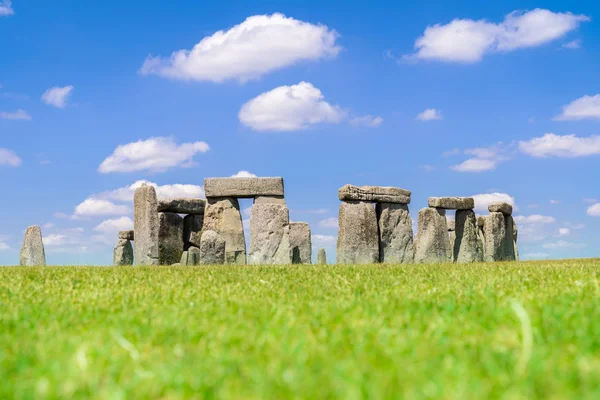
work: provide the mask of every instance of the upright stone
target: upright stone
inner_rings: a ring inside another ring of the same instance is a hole
[[[516,223],[514,223],[514,218],[513,221],[513,234],[514,248],[515,260],[518,261],[519,261],[519,255],[517,242],[518,236],[518,229]]]
[[[192,247],[191,238],[192,234],[199,234],[203,228],[204,215],[194,214],[190,215],[186,215],[183,220],[183,236],[184,250],[188,250],[191,245]]]
[[[327,263],[327,261],[326,252],[324,248],[319,248],[317,256],[317,264],[322,265],[326,265]]]
[[[289,236],[292,253],[292,264],[312,264],[312,253],[311,232],[308,223],[304,222],[293,222],[289,224],[290,231]]]
[[[185,251],[182,253],[180,265],[185,266],[190,266],[199,265],[200,261],[200,253],[199,249],[195,247],[191,247],[189,250]]]
[[[415,242],[415,250],[414,263],[445,263],[451,261],[451,257],[450,244],[445,213],[445,209],[433,208],[424,208],[419,211],[418,218],[418,231]]]
[[[205,213],[203,228],[205,230],[212,230],[219,234],[226,244],[225,249],[225,263],[230,264],[238,264],[242,265],[246,264],[246,246],[239,204],[238,200],[234,198],[208,198]]]
[[[159,261],[159,219],[157,209],[157,201],[156,192],[154,187],[143,184],[142,186],[135,190],[134,197],[134,229],[135,235],[134,258],[135,265],[158,265]]]
[[[372,203],[357,201],[344,201],[340,206],[338,219],[339,229],[337,243],[337,264],[370,264],[379,262],[379,237],[376,210]]]
[[[484,247],[484,255],[485,253],[484,261],[489,262],[500,261],[504,260],[504,239],[506,231],[505,226],[505,220],[504,215],[500,212],[493,212],[484,218],[484,238],[485,242]]]
[[[477,234],[479,245],[482,250],[482,254],[484,262],[486,260],[485,251],[485,236],[484,232],[485,220],[486,217],[482,216],[478,216],[480,217],[477,217]]]
[[[464,263],[483,262],[483,249],[478,238],[478,233],[477,220],[475,214],[472,210],[458,210],[456,213],[456,218],[455,222],[456,226],[456,237],[453,249],[453,259],[458,263]]]
[[[263,203],[261,204],[254,204],[251,209],[250,226],[250,248],[248,259],[248,264],[290,264],[292,260],[292,251],[290,242],[289,217],[289,211],[286,205],[275,203]]]
[[[184,250],[183,237],[183,218],[176,213],[162,212],[158,214],[159,216],[159,265],[169,265],[180,262],[182,254]]]
[[[447,220],[448,231],[450,246],[450,252],[451,252],[450,256],[451,260],[455,262],[456,260],[454,256],[454,245],[456,240],[456,236],[455,221],[453,220]]]
[[[133,248],[130,240],[124,239],[119,239],[114,249],[113,254],[113,265],[118,266],[133,265],[134,254],[133,253]]]
[[[29,226],[26,231],[22,247],[20,253],[20,266],[46,266],[45,254],[41,230],[39,226]]]
[[[414,254],[412,221],[407,204],[381,203],[376,203],[376,210],[379,232],[379,261],[386,263],[412,263],[414,259]]]
[[[505,231],[503,239],[503,261],[516,261],[515,249],[514,228],[514,224],[512,215],[504,214],[505,227]]]
[[[199,263],[203,265],[219,265],[225,263],[226,245],[225,241],[217,232],[210,230],[206,230],[202,232],[200,241],[199,256]]]

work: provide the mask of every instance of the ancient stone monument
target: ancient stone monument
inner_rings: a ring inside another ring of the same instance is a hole
[[[144,184],[135,190],[134,197],[134,232],[135,236],[134,257],[134,261],[135,265],[158,265],[159,261],[159,247],[158,243],[159,225],[159,219],[157,210],[158,204],[155,188]]]
[[[20,266],[46,266],[45,254],[41,230],[39,226],[29,226],[26,231],[22,247],[20,253]]]
[[[337,264],[367,264],[380,262],[403,263],[409,263],[413,261],[413,245],[412,220],[408,211],[408,206],[410,202],[411,192],[403,189],[392,187],[346,185],[338,190],[338,196],[341,202],[338,219],[339,227],[337,243]]]
[[[327,261],[326,252],[324,248],[320,248],[318,249],[317,260],[317,264],[322,265],[326,265],[327,263]]]
[[[483,222],[483,237],[485,261],[513,261],[517,259],[518,250],[516,242],[517,238],[516,232],[516,226],[512,217],[512,206],[507,203],[491,203],[488,207],[490,214],[484,217]]]
[[[292,252],[292,264],[312,264],[312,251],[311,232],[308,223],[304,222],[291,222],[289,226],[290,231],[289,232],[290,244]]]
[[[131,242],[134,238],[134,230],[128,231],[120,231],[118,235],[119,239],[114,249],[113,256],[113,264],[116,266],[133,265],[134,254],[133,249]]]

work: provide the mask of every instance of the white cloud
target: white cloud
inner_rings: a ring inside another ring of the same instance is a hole
[[[338,222],[337,218],[333,217],[332,217],[319,221],[318,226],[324,228],[332,228],[330,229],[336,228],[337,230],[338,226]]]
[[[147,170],[153,172],[163,172],[171,168],[178,167],[190,167],[194,165],[193,157],[198,153],[204,153],[208,151],[209,147],[207,143],[201,141],[190,143],[184,143],[179,145],[170,137],[154,137],[145,140],[141,140],[123,145],[119,145],[110,156],[103,161],[99,167],[99,172],[103,173],[122,172],[133,172]]]
[[[14,13],[11,0],[4,0],[0,5],[0,16],[6,16],[13,15]]]
[[[562,113],[554,118],[554,120],[571,120],[594,119],[600,119],[600,93],[593,96],[586,95],[562,107]]]
[[[583,198],[583,202],[588,204],[592,204],[598,202],[598,199],[594,198]]]
[[[471,158],[457,165],[451,167],[451,169],[460,172],[481,172],[493,170],[496,168],[497,163],[493,160],[485,159]]]
[[[517,225],[519,234],[519,242],[531,242],[543,240],[549,236],[551,232],[547,225],[553,224],[557,221],[554,217],[535,214],[534,215],[524,216],[513,216],[514,220]]]
[[[313,245],[317,245],[324,246],[330,245],[336,242],[337,238],[338,237],[330,235],[312,234],[311,237]]]
[[[571,232],[569,228],[559,228],[558,232],[559,236],[566,236],[570,235]]]
[[[257,175],[245,170],[242,170],[236,173],[237,174],[232,175],[232,177],[237,178],[256,177]]]
[[[244,81],[257,78],[269,72],[296,64],[301,61],[316,60],[335,57],[342,49],[335,44],[339,34],[323,25],[316,25],[290,18],[278,13],[270,15],[257,15],[249,17],[243,22],[226,31],[218,31],[211,36],[205,37],[190,50],[181,50],[173,52],[170,58],[148,57],[140,71],[144,75],[153,74],[174,79],[221,82],[230,79]]]
[[[131,212],[130,208],[124,205],[118,205],[110,201],[101,199],[92,198],[88,198],[75,207],[74,218],[95,216],[118,215],[128,214]]]
[[[305,129],[311,125],[322,123],[338,123],[344,119],[346,114],[340,107],[332,105],[326,102],[320,90],[307,82],[300,82],[299,84],[290,86],[280,86],[268,92],[263,93],[244,104],[241,109],[238,116],[241,123],[258,131],[291,131]]]
[[[496,52],[509,52],[517,49],[535,47],[548,43],[563,36],[567,33],[577,28],[581,22],[590,20],[587,16],[568,13],[556,13],[543,9],[536,9],[528,12],[514,11],[507,15],[502,23],[492,23],[485,20],[455,19],[445,25],[437,24],[426,28],[423,35],[415,41],[416,53],[404,57],[410,60],[439,60],[448,62],[473,63],[481,61],[485,54]]]
[[[499,193],[495,192],[497,193],[477,194],[472,196],[475,202],[475,211],[482,213],[488,213],[488,204],[495,202],[505,202],[512,205],[515,212],[517,209],[515,201],[513,197],[505,193]]]
[[[22,160],[11,150],[3,148],[0,148],[0,165],[5,165],[13,167],[18,167],[22,164]]]
[[[31,120],[32,118],[30,114],[28,114],[25,110],[19,109],[17,111],[13,112],[0,112],[0,119],[15,120]]]
[[[598,203],[591,205],[587,210],[587,215],[596,217],[600,217],[600,203]]]
[[[586,245],[587,244],[570,242],[562,240],[560,240],[555,242],[543,244],[542,247],[548,249],[556,249],[575,248],[579,248],[586,247]]]
[[[556,223],[556,218],[549,216],[545,216],[537,214],[527,216],[517,216],[513,217],[514,221],[519,224],[547,224]]]
[[[581,40],[579,39],[577,39],[564,44],[560,47],[567,49],[580,49],[581,47]]]
[[[103,221],[95,227],[93,229],[94,231],[106,233],[114,233],[125,230],[129,230],[133,229],[133,220],[126,216],[121,217],[113,219],[107,219]]]
[[[441,111],[436,109],[430,108],[418,114],[416,118],[421,121],[423,121],[442,120],[443,118]]]
[[[487,147],[482,147],[467,149],[463,153],[474,156],[457,165],[451,166],[450,169],[460,172],[481,172],[494,170],[500,162],[510,159],[504,154],[506,151],[506,147],[500,142],[495,145]]]
[[[202,186],[186,184],[159,185],[153,182],[145,180],[139,180],[130,185],[110,191],[104,192],[90,196],[91,198],[111,200],[122,202],[132,202],[133,200],[135,190],[144,184],[155,187],[158,199],[165,199],[175,197],[204,198],[205,196],[204,191]]]
[[[383,118],[379,116],[375,117],[371,115],[364,115],[366,116],[355,117],[351,119],[350,120],[350,124],[356,126],[375,127],[379,127],[383,122]]]
[[[58,246],[66,244],[67,240],[67,236],[62,234],[48,234],[50,235],[45,235],[42,240],[44,245],[49,247],[54,246]]]
[[[549,255],[549,254],[541,252],[534,252],[530,253],[526,253],[522,255],[523,258],[532,259],[544,259],[550,256]]]
[[[541,137],[535,138],[528,141],[519,141],[519,149],[524,153],[534,157],[557,157],[570,158],[588,156],[600,154],[600,136],[592,136],[584,138],[573,135],[566,135],[562,136],[551,133],[547,133]]]
[[[58,108],[64,108],[70,96],[74,86],[65,86],[63,87],[53,87],[49,89],[42,95],[41,100],[46,104],[54,106]]]
[[[556,205],[561,203],[560,200],[552,200],[552,199],[548,202],[552,205]]]

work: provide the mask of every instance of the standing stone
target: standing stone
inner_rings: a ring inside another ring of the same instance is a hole
[[[192,247],[188,250],[183,252],[181,258],[180,265],[185,266],[190,266],[199,265],[200,259],[200,253],[199,249],[195,247]]]
[[[154,187],[143,184],[142,186],[135,190],[134,197],[134,229],[135,235],[134,258],[135,265],[158,265],[159,261],[159,219],[157,209],[157,201],[156,192]]]
[[[293,222],[289,224],[290,231],[289,236],[290,243],[292,250],[292,264],[312,264],[312,253],[311,232],[308,223],[304,222]]]
[[[199,257],[199,264],[204,265],[219,265],[225,263],[226,245],[225,241],[217,232],[210,230],[204,230],[201,236],[200,243],[200,248],[198,249]]]
[[[456,218],[455,222],[456,228],[456,237],[453,249],[453,259],[458,263],[464,263],[483,262],[483,250],[478,238],[478,233],[477,220],[475,214],[472,210],[458,210],[456,213]]]
[[[514,223],[514,218],[513,220],[513,233],[514,249],[515,261],[519,261],[519,255],[517,243],[518,233],[518,229],[516,223]]]
[[[368,202],[354,201],[344,201],[340,206],[338,219],[339,229],[337,243],[337,264],[370,264],[379,262],[379,236],[376,211],[374,205]]]
[[[504,253],[505,222],[504,215],[500,212],[493,212],[484,218],[484,238],[485,242],[484,247],[484,252],[485,256],[484,261],[488,262],[501,261],[504,259]]]
[[[484,262],[486,260],[485,255],[485,236],[484,232],[485,218],[484,216],[481,216],[477,217],[477,234],[480,248],[482,249],[482,254]]]
[[[326,252],[324,248],[319,248],[317,258],[317,264],[322,265],[326,265],[327,263],[327,261]]]
[[[204,214],[200,215],[186,215],[183,220],[183,236],[184,250],[188,250],[191,245],[192,247],[191,238],[192,234],[199,234],[203,228]]]
[[[162,212],[158,214],[159,216],[159,265],[169,265],[180,262],[182,254],[184,250],[183,239],[183,218],[175,213]]]
[[[453,262],[457,261],[454,257],[454,244],[456,239],[455,224],[455,220],[451,220],[447,219],[447,226],[449,235],[450,249],[450,257]]]
[[[289,211],[286,205],[274,203],[262,203],[260,204],[254,204],[251,209],[250,226],[250,248],[248,259],[248,264],[290,264],[292,260],[292,251],[290,243],[289,216]]]
[[[26,231],[22,247],[20,253],[20,266],[46,266],[45,253],[40,226],[29,226]]]
[[[219,234],[226,244],[225,251],[225,263],[246,265],[246,246],[239,204],[238,200],[234,198],[208,198],[205,212],[203,230],[212,230]]]
[[[514,224],[512,215],[504,214],[505,226],[505,233],[503,239],[503,261],[515,261],[516,259],[515,251],[514,228]]]
[[[114,249],[113,254],[113,265],[118,266],[133,265],[133,261],[134,257],[133,248],[130,240],[124,239],[119,239]]]
[[[412,221],[407,204],[377,203],[376,210],[379,232],[379,258],[380,262],[389,263],[412,263],[414,255]]]
[[[445,263],[451,261],[451,257],[450,244],[445,213],[445,209],[431,208],[424,208],[419,211],[418,220],[418,231],[415,243],[415,248],[414,263]]]

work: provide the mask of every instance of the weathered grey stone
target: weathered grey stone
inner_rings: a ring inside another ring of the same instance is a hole
[[[283,196],[259,196],[254,198],[253,204],[264,204],[269,203],[286,204],[285,199]]]
[[[200,248],[198,249],[199,259],[199,264],[206,265],[219,265],[225,263],[226,245],[226,241],[217,232],[210,230],[204,230],[201,236]]]
[[[415,249],[414,263],[443,263],[451,261],[451,255],[450,244],[447,225],[445,214],[445,210],[437,208],[424,208],[419,211],[418,218],[418,231],[414,245]]]
[[[317,264],[322,265],[326,265],[327,263],[327,261],[326,252],[324,248],[320,248],[318,249],[317,260]]]
[[[478,216],[477,219],[477,226],[479,227],[483,227],[485,223],[485,216]]]
[[[370,264],[379,262],[379,237],[376,210],[373,204],[367,202],[350,201],[344,201],[340,206],[338,219],[339,227],[337,242],[337,264]]]
[[[518,229],[516,224],[513,218],[513,234],[514,250],[515,260],[518,261],[519,259],[519,255],[517,242],[518,236]]]
[[[248,259],[248,264],[290,264],[292,260],[292,250],[290,246],[289,233],[289,210],[284,204],[270,203],[264,203],[262,204],[254,204],[251,209],[250,226],[250,248]]]
[[[516,261],[515,249],[514,230],[514,226],[513,217],[510,215],[504,215],[505,225],[505,235],[503,239],[503,261]]]
[[[157,214],[159,215],[159,265],[170,265],[177,262],[180,262],[182,254],[184,250],[183,237],[183,218],[179,215],[175,213],[162,212]]]
[[[204,183],[205,194],[207,198],[214,197],[224,197],[251,198],[259,196],[284,196],[284,189],[283,178],[279,177],[249,177],[247,178],[205,178]]]
[[[387,263],[412,263],[414,255],[412,221],[407,204],[379,203],[376,206],[376,210],[379,232],[379,261]]]
[[[206,201],[204,199],[192,198],[168,198],[170,199],[158,200],[158,212],[168,212],[181,214],[198,215],[203,215],[205,210],[205,205]]]
[[[486,260],[485,253],[485,236],[484,232],[485,218],[484,216],[481,216],[477,217],[477,236],[480,248],[482,249],[482,254],[484,262]]]
[[[456,260],[454,257],[454,247],[456,239],[456,232],[454,231],[449,231],[448,234],[449,238],[449,242],[450,246],[449,245],[450,251],[450,258],[454,263]]]
[[[292,251],[292,264],[312,264],[312,253],[311,232],[308,223],[304,222],[291,222],[289,225],[290,229],[289,238]]]
[[[20,266],[46,266],[45,252],[42,237],[41,228],[38,226],[31,226],[27,228],[20,253]]]
[[[118,235],[119,240],[120,239],[129,240],[131,241],[134,240],[134,230],[126,230],[124,231],[120,231]]]
[[[499,212],[493,212],[485,217],[484,230],[484,261],[489,262],[500,261],[504,261],[504,239],[506,231],[505,224],[505,219],[503,214]]]
[[[118,266],[133,265],[133,261],[134,257],[133,248],[130,240],[124,239],[119,239],[114,249],[113,254],[113,265]]]
[[[470,197],[430,197],[428,200],[429,207],[444,209],[463,210],[474,209],[474,199]]]
[[[447,218],[447,223],[448,231],[451,232],[456,230],[456,221],[454,220],[448,220]]]
[[[194,245],[197,247],[199,247],[199,241],[194,244],[191,242],[191,238],[192,234],[199,235],[203,228],[204,215],[186,215],[183,220],[183,236],[184,250],[188,250],[190,246]]]
[[[246,264],[246,246],[242,221],[238,200],[234,198],[208,198],[204,219],[203,230],[212,230],[219,234],[226,244],[225,251],[225,263],[230,264],[238,264],[242,265]],[[192,234],[189,242],[201,248],[201,237],[199,241]]]
[[[142,186],[135,190],[134,197],[134,230],[135,234],[134,261],[135,265],[158,265],[159,261],[159,219],[157,209],[157,201],[156,192],[154,187],[143,184]]]
[[[199,248],[193,247],[192,247],[188,250],[183,252],[181,258],[180,265],[186,266],[190,266],[199,265],[200,261],[200,252]]]
[[[339,189],[338,194],[339,199],[343,201],[353,201],[376,202],[402,204],[409,204],[411,199],[411,192],[404,189],[393,187],[369,186],[362,186],[360,187],[348,184]]]
[[[453,260],[458,263],[464,263],[483,262],[483,249],[478,238],[478,233],[477,220],[475,214],[472,210],[458,210],[456,213],[456,229],[455,233],[456,237],[453,247]]]
[[[513,210],[513,206],[509,204],[504,202],[493,202],[495,203],[490,203],[488,206],[488,210],[491,212],[500,212],[506,215],[511,215]]]

